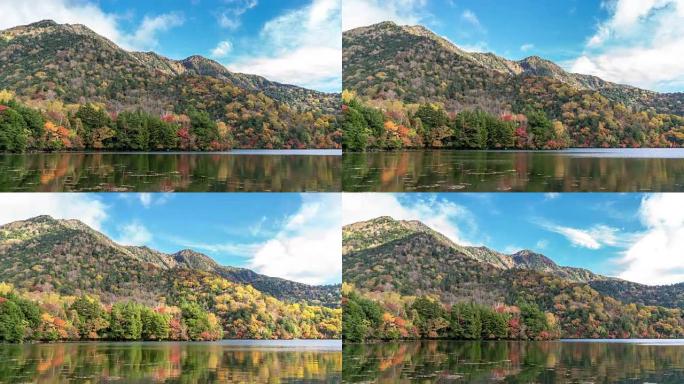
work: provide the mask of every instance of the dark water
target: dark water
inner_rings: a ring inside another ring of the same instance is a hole
[[[482,192],[515,191],[544,192],[587,191],[625,192],[644,191],[663,192],[684,191],[684,149],[575,149],[563,151],[450,151],[446,150],[364,153],[345,153],[343,157],[343,190],[348,191],[384,191],[391,192],[414,191],[471,191]]]
[[[327,191],[332,192],[341,190],[341,158],[339,150],[314,150],[310,151],[238,151],[218,153],[58,153],[0,154],[0,192],[23,191],[38,192],[87,191],[130,191],[149,192],[192,191],[201,192],[254,191],[292,192],[309,191]]]
[[[676,341],[618,341],[612,340],[533,342],[510,342],[502,341],[484,342],[438,341],[422,341],[374,344],[368,345],[345,345],[343,355],[343,382],[414,383],[577,383],[684,383],[684,340]]]
[[[203,383],[212,382],[247,383],[341,383],[342,357],[339,341],[222,341],[208,343],[168,342],[108,343],[104,342],[25,345],[0,345],[0,383],[17,383],[22,382],[45,383],[72,382],[77,383]]]

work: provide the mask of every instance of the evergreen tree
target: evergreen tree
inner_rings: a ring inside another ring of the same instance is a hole
[[[27,326],[27,322],[19,305],[13,301],[5,298],[0,298],[0,342],[22,342],[24,339]]]

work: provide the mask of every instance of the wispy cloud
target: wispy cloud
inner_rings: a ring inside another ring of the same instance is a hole
[[[336,0],[312,0],[310,4],[298,9],[288,11],[265,23],[256,40],[250,42],[250,47],[226,64],[230,69],[239,72],[258,74],[276,81],[327,91],[341,91],[341,57],[340,2]]]
[[[114,239],[117,243],[124,245],[149,245],[153,238],[152,233],[140,222],[135,220],[133,221],[118,227],[118,233]]]
[[[639,211],[641,222],[647,228],[644,232],[637,235],[618,261],[622,271],[618,276],[624,279],[650,285],[661,284],[670,284],[684,282],[684,196],[680,194],[648,194],[642,200]]]
[[[343,224],[350,224],[356,222],[368,220],[381,216],[390,216],[398,220],[418,220],[446,236],[456,243],[464,245],[471,245],[477,231],[477,225],[471,212],[466,208],[451,201],[437,197],[437,195],[430,195],[410,201],[401,201],[396,194],[385,193],[381,194],[373,193],[343,194]]]
[[[57,219],[78,219],[96,230],[101,230],[103,222],[108,218],[107,205],[103,203],[101,199],[94,195],[81,193],[5,193],[0,200],[0,225],[41,215],[49,215]]]
[[[424,21],[429,15],[425,9],[427,4],[427,0],[344,0],[344,4],[342,12],[342,18],[343,30],[347,30],[386,21],[393,21],[401,25],[411,25],[418,24]]]
[[[117,14],[104,12],[95,1],[79,0],[34,0],[32,1],[0,1],[0,29],[3,29],[34,22],[45,19],[52,19],[59,23],[84,24],[99,34],[108,38],[124,48],[131,50],[149,50],[155,48],[158,44],[158,35],[172,28],[182,25],[184,21],[183,13],[175,12],[145,16],[133,32],[126,31],[121,25],[122,17]]]
[[[598,224],[586,229],[576,228],[554,224],[546,221],[540,221],[539,224],[545,229],[563,236],[574,246],[596,250],[606,246],[617,246],[619,241],[618,235],[619,229],[602,224]]]
[[[341,281],[342,264],[341,259],[341,245],[342,218],[340,210],[333,207],[340,207],[340,194],[302,194],[302,206],[298,211],[286,219],[284,225],[276,236],[260,245],[249,262],[249,267],[263,274],[280,277],[309,284],[318,284]]]
[[[182,248],[191,249],[197,251],[208,252],[214,254],[224,254],[230,256],[234,256],[247,258],[252,257],[257,250],[261,247],[261,243],[248,243],[230,242],[214,243],[198,242],[180,237],[171,237],[170,240]]]
[[[610,15],[608,19],[599,23],[594,34],[587,40],[584,52],[572,61],[569,67],[574,72],[596,75],[608,80],[658,90],[680,90],[684,83],[684,61],[680,59],[684,48],[684,0],[647,0],[643,1],[623,0],[612,0],[603,3]]]
[[[476,14],[472,11],[467,9],[462,12],[461,16],[460,16],[462,21],[469,25],[476,30],[480,32],[484,32],[485,30]]]
[[[226,40],[219,42],[215,48],[211,50],[211,56],[215,58],[224,58],[228,56],[232,51],[233,47],[232,43],[229,41]]]
[[[531,51],[531,50],[535,48],[535,45],[531,43],[526,43],[520,46],[520,51],[525,52]]]
[[[258,5],[258,0],[223,0],[225,6],[220,7],[217,13],[217,20],[220,26],[229,29],[237,29],[241,24],[241,17],[248,11]]]

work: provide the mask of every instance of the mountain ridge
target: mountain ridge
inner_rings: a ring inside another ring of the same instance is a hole
[[[420,148],[489,149],[557,149],[571,147],[684,147],[684,93],[662,93],[607,81],[595,76],[568,72],[552,61],[536,56],[531,56],[515,61],[489,53],[467,52],[452,42],[422,26],[400,26],[392,22],[385,22],[343,32],[343,52],[344,148],[348,150]]]
[[[609,280],[615,278],[598,275],[584,268],[560,266],[546,256],[530,250],[521,250],[512,254],[506,254],[496,251],[484,246],[462,246],[452,241],[445,236],[419,221],[415,220],[406,221],[402,220],[396,220],[389,216],[384,216],[343,226],[343,239],[347,242],[343,246],[343,254],[358,251],[362,247],[367,250],[382,245],[388,241],[394,241],[418,233],[424,233],[435,238],[439,243],[453,249],[474,260],[487,263],[496,268],[504,270],[516,268],[533,270],[551,273],[579,282],[586,282],[594,280]],[[352,232],[358,233],[370,229],[384,226],[385,232],[379,231],[364,237],[363,235],[351,236]],[[380,243],[376,238],[385,238],[384,242]]]
[[[353,29],[343,32],[348,35],[361,35],[369,31],[381,29],[400,31],[438,41],[446,48],[490,69],[513,75],[521,75],[521,74],[550,76],[566,83],[594,90],[602,88],[617,88],[640,89],[631,85],[612,82],[604,80],[597,76],[566,71],[560,66],[552,61],[536,55],[528,56],[518,60],[508,59],[490,52],[469,52],[459,47],[456,43],[445,37],[438,35],[422,25],[400,25],[391,21],[387,21]],[[651,90],[641,89],[639,90],[654,93],[660,93]]]
[[[403,223],[383,217],[345,226],[343,262],[343,308],[350,325],[343,337],[357,341],[372,338],[388,339],[421,337],[436,338],[494,339],[603,338],[684,338],[684,284],[669,286],[648,286],[595,274],[585,269],[559,266],[546,256],[525,249],[509,256],[483,247],[463,247],[447,242],[428,231],[409,231]],[[473,333],[463,333],[463,315],[470,310],[477,311],[487,318],[487,328],[499,315],[504,317],[499,331],[486,330],[484,321]],[[366,320],[373,326],[364,327]],[[521,323],[527,329],[520,332]]]
[[[282,149],[325,148],[340,148],[342,136],[339,129],[340,95],[272,81],[261,76],[234,72],[214,60],[198,55],[175,60],[153,52],[130,52],[81,24],[58,24],[51,20],[0,30],[0,87],[4,114],[21,113],[23,120],[12,125],[8,138],[0,141],[0,150],[10,152],[83,149],[160,150],[221,150],[237,148]],[[22,130],[22,125],[31,125],[31,131]],[[146,121],[138,125],[141,117]]]
[[[71,239],[86,236],[86,240],[81,240],[100,252],[105,248],[125,261],[147,268],[159,269],[158,273],[165,273],[183,269],[214,274],[236,283],[252,285],[256,289],[282,300],[291,301],[300,301],[335,306],[339,293],[339,285],[327,285],[315,286],[259,274],[248,269],[221,265],[207,255],[187,249],[168,254],[143,246],[128,246],[117,243],[102,233],[75,219],[59,220],[47,215],[42,215],[24,220],[15,221],[0,226],[0,256],[4,257],[6,263],[19,256],[9,256],[13,250],[19,252],[27,242],[38,240],[39,244],[32,247],[56,247],[65,246]],[[12,282],[19,286],[13,273],[20,272],[7,267],[5,273],[0,273],[0,280]],[[32,281],[46,281],[46,275],[41,274]],[[21,282],[29,287],[34,284],[28,280]],[[68,240],[55,240],[59,235]],[[40,254],[49,254],[47,250]],[[66,232],[59,229],[63,228]]]

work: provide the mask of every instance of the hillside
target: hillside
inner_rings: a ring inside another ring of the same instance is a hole
[[[190,250],[183,250],[174,254],[167,254],[145,247],[122,246],[77,220],[56,220],[48,216],[40,216],[27,220],[19,221],[0,226],[0,282],[12,284],[17,290],[27,295],[72,297],[95,296],[105,305],[131,301],[148,306],[171,305],[180,306],[188,302],[200,304],[203,309],[216,314],[226,337],[281,338],[299,337],[310,338],[335,337],[335,324],[340,322],[340,310],[331,307],[339,307],[339,286],[312,286],[266,276],[244,269],[220,266],[207,256]]]
[[[458,245],[420,223],[394,220],[388,217],[381,218],[345,226],[343,230],[343,282],[344,304],[348,310],[351,302],[366,310],[360,311],[371,320],[376,312],[388,314],[376,317],[379,329],[396,329],[396,324],[402,324],[402,332],[369,332],[364,338],[427,337],[461,337],[453,334],[453,310],[479,311],[493,322],[500,321],[494,313],[501,313],[508,321],[508,331],[487,331],[499,338],[547,338],[557,332],[559,337],[684,337],[681,298],[684,293],[681,286],[641,288],[638,284],[598,275],[584,269],[559,266],[546,256],[529,251],[521,251],[509,256],[483,247],[466,247]],[[531,321],[524,331],[510,325],[536,317],[540,320],[534,325]],[[379,324],[391,318],[394,325]],[[352,319],[350,324],[363,324]],[[469,304],[481,309],[471,309]]]
[[[90,102],[105,110],[113,120],[124,111],[142,111],[152,116],[176,123],[180,130],[191,111],[205,112],[219,127],[209,142],[216,141],[215,147],[267,148],[338,147],[340,139],[336,121],[340,103],[338,94],[329,94],[271,81],[259,76],[234,73],[215,61],[199,56],[192,56],[182,60],[172,60],[152,52],[128,52],[83,25],[58,24],[48,20],[0,31],[0,88],[14,93],[19,101],[41,112],[46,120],[63,127],[84,140],[83,146],[97,149],[98,145],[114,147],[123,140],[114,132],[105,136],[99,144],[81,133],[73,120],[73,113],[79,107]],[[34,141],[51,139],[34,135]],[[116,131],[119,124],[110,124],[109,128]],[[36,143],[30,143],[36,149],[43,149]],[[186,139],[182,133],[177,140]],[[175,149],[163,147],[149,149]],[[201,146],[195,149],[209,149]]]
[[[421,26],[400,26],[390,21],[347,31],[343,33],[343,87],[350,92],[345,101],[349,107],[352,96],[358,98],[360,103],[384,113],[385,128],[376,126],[368,113],[362,113],[366,119],[367,146],[381,148],[414,147],[503,148],[613,147],[658,147],[681,146],[684,142],[684,93],[664,94],[609,82],[593,76],[567,72],[553,62],[534,56],[515,61],[487,53],[466,52],[453,43]],[[455,115],[460,112],[480,110],[512,126],[501,129],[488,122],[478,133],[477,121],[459,125]],[[444,112],[444,121],[425,121],[424,115],[416,116],[419,106],[430,103]],[[550,122],[538,128],[533,124],[533,112],[542,112]],[[349,143],[345,146],[350,149],[364,149]]]

